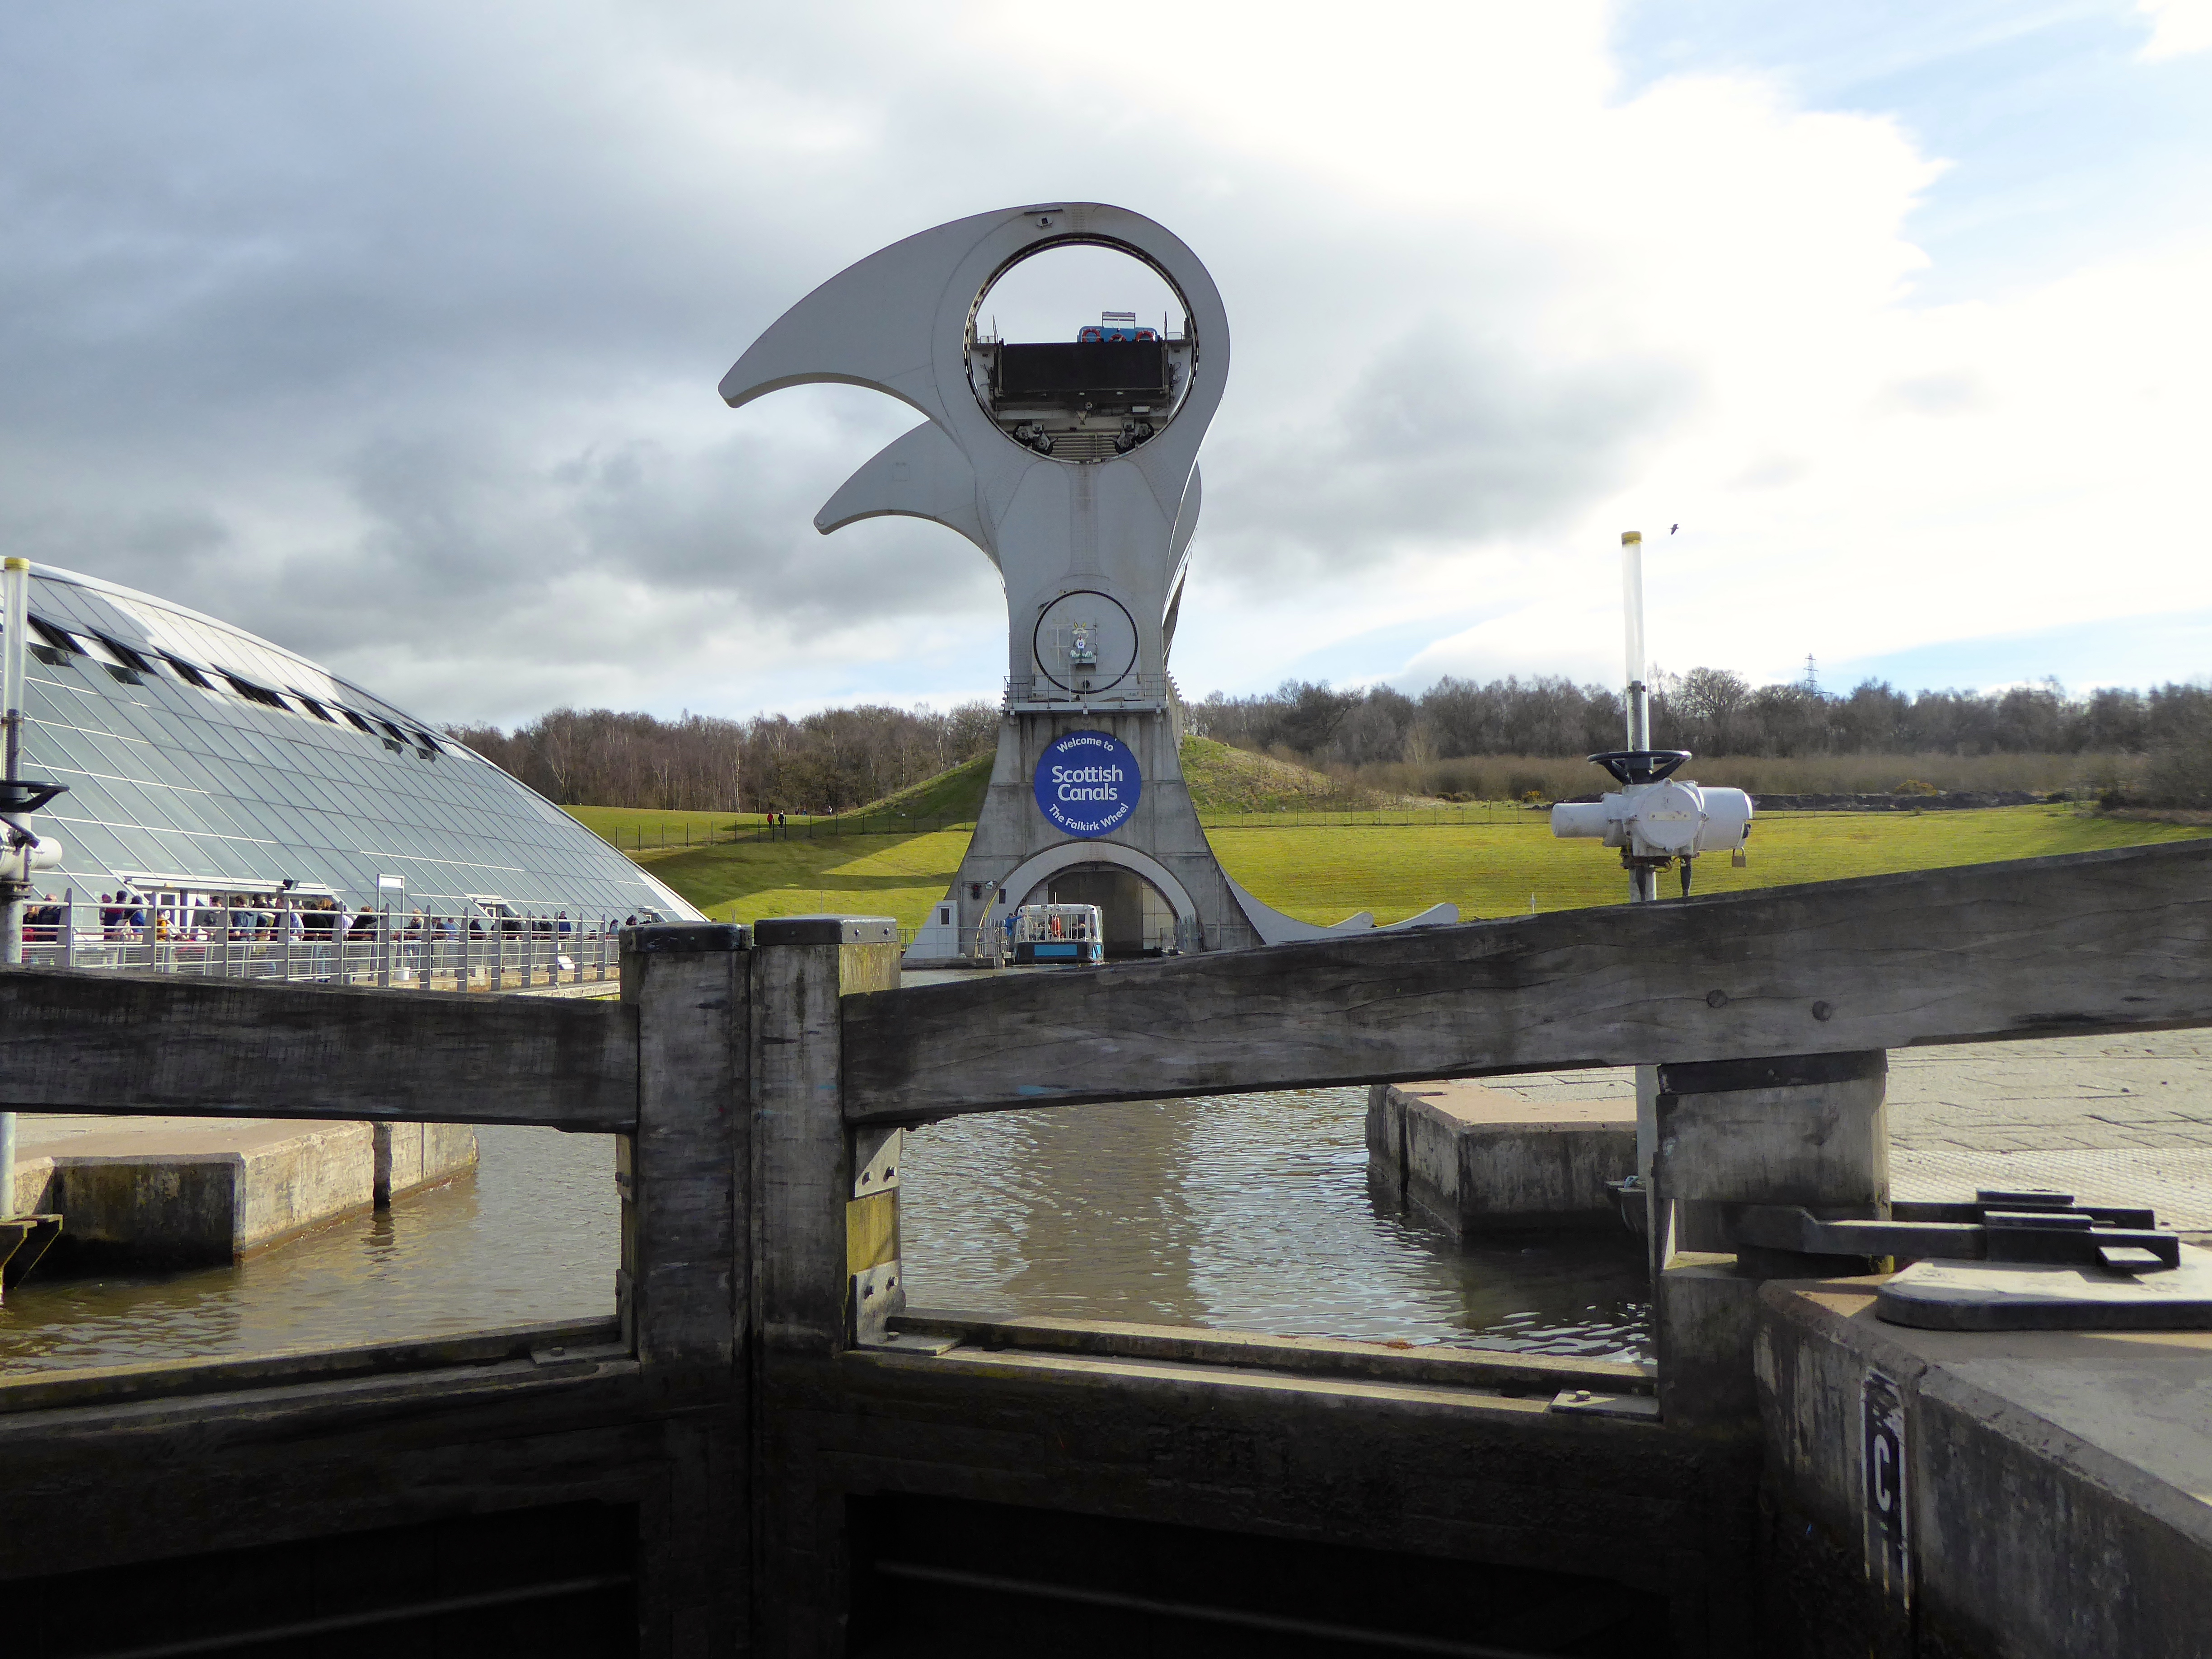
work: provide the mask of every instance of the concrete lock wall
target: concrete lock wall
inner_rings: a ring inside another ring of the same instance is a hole
[[[1573,1102],[1536,1106],[1510,1094],[1463,1080],[1370,1085],[1366,1127],[1370,1187],[1387,1200],[1411,1205],[1453,1233],[1571,1227],[1619,1229],[1623,1224],[1607,1183],[1632,1175],[1637,1167],[1634,1102]]]
[[[69,1255],[95,1262],[179,1266],[228,1262],[323,1223],[371,1207],[374,1199],[374,1135],[368,1123],[273,1125],[235,1127],[228,1147],[182,1146],[57,1155],[51,1158],[44,1203],[65,1218],[60,1248]]]
[[[1728,1229],[1731,1208],[1747,1203],[1802,1204],[1828,1213],[1883,1218],[1890,1212],[1886,1052],[1863,1050],[1730,1062],[1673,1064],[1658,1068],[1652,1182],[1655,1334],[1662,1377],[1661,1404],[1672,1420],[1723,1430],[1749,1424],[1756,1415],[1752,1358],[1760,1285],[1766,1279],[1837,1269],[1838,1262],[1735,1247]]]
[[[18,1162],[15,1213],[59,1213],[64,1219],[54,1264],[186,1266],[228,1263],[318,1227],[456,1177],[476,1166],[477,1133],[470,1125],[220,1121],[150,1118],[104,1121],[90,1131],[41,1142],[37,1117],[26,1117],[33,1146],[53,1149]]]
[[[476,1167],[480,1152],[475,1127],[464,1124],[412,1123],[380,1123],[375,1125],[374,1199],[380,1206],[388,1205],[393,1198],[446,1182]]]
[[[2212,1332],[1934,1332],[1884,1324],[1873,1316],[1875,1279],[1768,1284],[1763,1290],[1753,1357],[1766,1449],[1765,1601],[1777,1650],[1821,1659],[1925,1655],[1961,1659],[2090,1659],[2212,1654]]]

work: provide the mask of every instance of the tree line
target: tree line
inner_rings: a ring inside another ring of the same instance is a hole
[[[458,725],[448,732],[551,799],[566,804],[702,811],[841,812],[886,796],[988,750],[996,739],[1000,711],[980,701],[945,710],[867,706],[740,720],[687,714],[670,721],[646,714],[561,708],[513,730]],[[1925,690],[1909,695],[1875,679],[1838,695],[1806,682],[1755,686],[1731,671],[1703,668],[1655,677],[1651,720],[1655,744],[1712,757],[2082,755],[2138,757],[2121,793],[2147,804],[2212,805],[2212,687],[2172,683],[2143,691],[2108,688],[2072,697],[2054,682],[1986,693]],[[1234,698],[1217,692],[1185,709],[1192,732],[1340,775],[1480,757],[1577,757],[1623,744],[1621,694],[1553,676],[1478,682],[1446,676],[1416,697],[1384,684],[1358,690],[1291,679],[1273,692]]]
[[[1780,758],[1853,754],[1983,756],[2011,753],[2142,757],[2132,789],[2185,804],[2212,793],[2212,688],[2172,683],[2146,691],[2107,688],[2072,697],[2055,681],[1986,693],[1928,689],[1909,695],[1871,678],[1844,694],[1828,693],[1808,681],[1756,686],[1732,671],[1700,667],[1681,675],[1656,674],[1650,712],[1654,745],[1715,756]],[[1352,769],[1486,756],[1565,757],[1620,748],[1625,740],[1622,694],[1557,677],[1510,678],[1482,683],[1447,676],[1415,698],[1385,684],[1358,690],[1291,679],[1273,692],[1237,698],[1215,693],[1190,708],[1192,727],[1204,736],[1324,769]]]
[[[977,701],[947,710],[867,706],[826,710],[795,719],[776,714],[741,720],[685,713],[672,721],[642,714],[560,708],[509,732],[493,726],[448,726],[447,733],[550,799],[563,804],[706,811],[836,813],[881,798],[969,760],[994,744],[1000,716],[995,707]]]

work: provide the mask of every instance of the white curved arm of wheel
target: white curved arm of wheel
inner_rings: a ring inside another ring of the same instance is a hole
[[[854,472],[814,516],[815,527],[824,535],[866,518],[892,515],[913,516],[939,523],[963,534],[997,563],[997,554],[987,534],[977,506],[975,473],[965,455],[934,423],[926,422],[897,438]]]
[[[792,307],[761,335],[723,377],[719,393],[732,409],[784,387],[834,382],[866,386],[902,399],[934,419],[943,416],[931,338],[947,284],[981,236],[1007,216],[1001,211],[955,221],[910,236],[866,257],[826,281]]]

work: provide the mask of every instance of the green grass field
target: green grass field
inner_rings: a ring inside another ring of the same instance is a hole
[[[1182,763],[1210,839],[1228,872],[1263,901],[1299,919],[1330,924],[1365,908],[1385,924],[1449,900],[1470,919],[1623,902],[1626,883],[1615,855],[1592,842],[1555,842],[1547,812],[1499,801],[1431,809],[1325,810],[1334,786],[1316,773],[1195,738],[1184,744]],[[651,865],[655,873],[715,919],[738,921],[825,910],[893,915],[904,926],[918,926],[952,880],[988,787],[993,757],[988,753],[838,820],[793,820],[787,839],[708,842],[758,830],[762,815],[568,807],[578,820]],[[1775,812],[1754,822],[1747,869],[1732,870],[1724,858],[1699,860],[1697,891],[1709,893],[2134,845],[2212,834],[2212,828],[2089,815],[2067,805],[1912,814]],[[931,826],[915,833],[879,832],[903,817]]]
[[[673,854],[762,831],[768,821],[765,814],[568,805],[562,809],[595,833],[644,862],[657,864]],[[963,823],[972,825],[988,787],[993,757],[988,753],[848,814],[819,819],[792,813],[788,831],[804,837],[811,829],[830,834],[862,830],[880,832],[886,822],[908,817],[937,828]]]
[[[1385,923],[1448,899],[1468,918],[1522,913],[1557,910],[1624,901],[1627,884],[1617,856],[1593,842],[1554,840],[1545,811],[1520,811],[1466,827],[1216,829],[1208,835],[1229,873],[1266,902],[1300,919],[1329,924],[1364,908]],[[2202,836],[2203,827],[2103,818],[2063,805],[1920,814],[1777,812],[1754,821],[1747,869],[1733,870],[1723,857],[1698,860],[1696,891],[1709,893],[2093,850]],[[1662,894],[1677,891],[1672,872],[1662,876]]]
[[[562,809],[590,830],[626,851],[654,859],[670,847],[681,848],[688,843],[703,843],[715,838],[727,839],[734,829],[752,830],[766,822],[763,815],[756,813],[706,812],[569,805]]]
[[[972,825],[911,836],[869,835],[717,845],[653,857],[649,866],[657,876],[715,920],[741,921],[826,910],[894,916],[903,925],[919,925],[931,904],[944,896],[967,846]]]
[[[1328,924],[1364,908],[1386,923],[1449,899],[1469,917],[1520,914],[1568,908],[1623,901],[1626,884],[1615,855],[1593,842],[1554,841],[1546,812],[1504,808],[1465,825],[1374,827],[1352,822],[1213,829],[1209,836],[1229,873],[1264,901],[1300,919]],[[2203,836],[2207,828],[2098,817],[2063,805],[1922,814],[1774,813],[1755,822],[1747,869],[1734,871],[1722,857],[1699,860],[1698,892],[1713,892],[2098,849]],[[651,856],[653,872],[718,920],[741,921],[828,909],[889,915],[916,926],[948,886],[969,836],[965,826],[912,836],[869,835],[718,845]]]

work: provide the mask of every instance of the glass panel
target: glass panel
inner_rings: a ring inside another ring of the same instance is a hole
[[[69,852],[55,882],[89,895],[117,886],[119,865],[191,867],[236,876],[285,875],[335,887],[349,903],[373,900],[379,867],[407,876],[410,906],[455,912],[466,891],[501,891],[523,908],[595,917],[670,907],[627,859],[505,775],[451,745],[434,762],[420,757],[413,733],[429,725],[306,660],[240,632],[186,617],[146,596],[105,594],[40,571],[33,574],[36,608],[64,624],[107,634],[134,648],[171,652],[210,671],[220,664],[250,681],[351,707],[374,724],[388,720],[406,734],[396,755],[375,735],[185,684],[165,665],[139,686],[33,664],[27,696],[27,755],[73,788],[46,817],[63,835]]]

